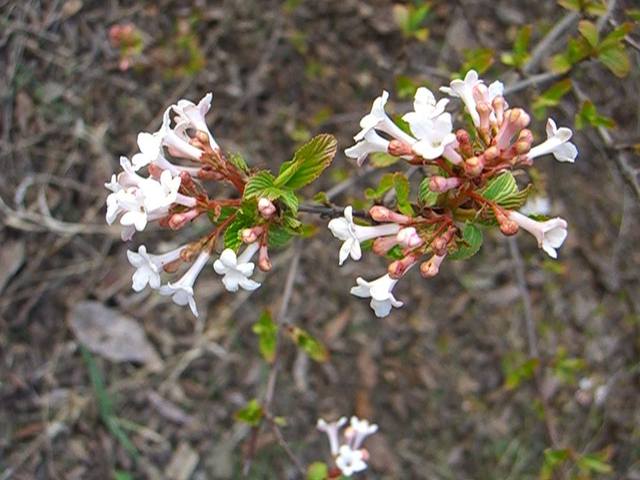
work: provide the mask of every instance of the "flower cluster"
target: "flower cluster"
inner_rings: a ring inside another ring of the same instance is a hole
[[[326,433],[328,437],[332,456],[336,467],[341,475],[349,477],[356,473],[363,471],[367,468],[367,462],[369,458],[369,454],[367,450],[362,447],[364,440],[369,436],[377,432],[378,428],[377,424],[371,424],[366,420],[353,416],[350,420],[349,424],[342,434],[343,442],[340,441],[340,431],[347,423],[347,417],[342,417],[334,422],[328,422],[322,419],[318,419],[317,426],[318,430]]]
[[[375,225],[355,224],[353,208],[345,207],[343,217],[330,221],[329,230],[343,243],[339,253],[339,265],[343,264],[349,256],[356,261],[362,257],[362,242],[371,243],[372,252],[393,258],[386,274],[373,281],[357,278],[357,285],[350,290],[353,295],[371,299],[370,304],[376,315],[382,317],[404,304],[393,296],[392,291],[399,279],[418,262],[421,275],[427,279],[437,275],[444,258],[463,259],[476,253],[482,242],[481,226],[498,226],[504,235],[513,235],[523,228],[534,236],[540,248],[554,259],[567,234],[567,222],[560,217],[540,219],[542,212],[520,211],[526,201],[530,188],[519,189],[512,171],[532,165],[534,158],[549,154],[562,162],[574,162],[577,155],[576,146],[570,142],[572,131],[564,127],[558,128],[553,119],[548,119],[546,127],[547,139],[533,147],[533,132],[527,128],[531,118],[522,108],[510,108],[503,95],[503,86],[499,81],[486,86],[472,69],[463,80],[453,80],[449,86],[439,89],[450,97],[461,99],[470,118],[470,128],[460,128],[454,131],[452,114],[445,110],[451,99],[437,99],[429,89],[422,87],[416,91],[413,110],[402,117],[408,127],[406,131],[394,122],[384,110],[389,95],[386,91],[374,101],[371,110],[360,122],[361,131],[355,135],[356,144],[344,151],[361,166],[369,154],[379,152],[403,159],[413,165],[421,166],[428,176],[421,182],[418,201],[413,203],[408,200],[409,183],[407,178],[399,173],[384,177],[374,196],[381,200],[384,193],[394,188],[397,200],[394,208],[378,204],[369,209],[367,216]]]
[[[210,108],[212,95],[208,94],[197,104],[183,99],[166,109],[160,129],[153,133],[141,132],[137,138],[139,150],[130,160],[123,156],[119,162],[123,170],[104,185],[108,190],[106,220],[108,224],[119,223],[122,227],[121,238],[129,242],[136,232],[144,231],[151,222],[173,230],[180,229],[199,217],[208,217],[213,224],[211,231],[199,239],[161,254],[150,254],[145,245],[140,245],[136,251],[127,251],[129,261],[135,269],[132,280],[133,289],[139,292],[148,286],[163,295],[169,296],[177,305],[188,305],[194,315],[198,316],[193,287],[199,275],[214,256],[218,238],[224,235],[226,247],[212,264],[228,291],[255,290],[261,285],[251,278],[254,272],[253,258],[258,254],[258,267],[265,272],[272,268],[268,253],[268,235],[272,226],[280,227],[283,218],[280,203],[265,197],[246,197],[245,192],[251,172],[242,159],[227,159],[206,124],[205,117]],[[234,191],[228,198],[211,198],[203,186],[205,181],[217,181],[229,185]],[[174,274],[184,263],[192,263],[179,279],[162,284],[161,273]],[[140,174],[145,169],[149,175]],[[244,243],[242,252],[238,253]]]

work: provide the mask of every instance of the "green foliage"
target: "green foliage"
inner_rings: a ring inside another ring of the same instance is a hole
[[[610,452],[606,450],[605,451],[588,454],[583,455],[577,459],[576,464],[581,471],[587,474],[593,473],[598,474],[609,474],[613,473],[613,469],[608,462]]]
[[[244,158],[241,154],[237,153],[233,153],[228,156],[228,161],[241,171],[245,173],[249,173],[249,168]]]
[[[255,427],[259,425],[264,415],[264,411],[262,407],[256,399],[252,399],[241,409],[236,412],[235,415],[236,420],[241,421],[253,427]]]
[[[575,117],[575,127],[579,130],[589,126],[595,127],[614,128],[616,125],[614,120],[608,117],[602,116],[598,114],[595,105],[590,101],[588,100],[582,103],[582,107]]]
[[[408,178],[403,174],[399,172],[394,175],[394,181],[393,185],[395,190],[398,210],[402,213],[409,216],[413,216],[414,212],[409,200],[410,188]]]
[[[289,229],[283,226],[276,225],[272,225],[269,230],[268,237],[268,246],[272,248],[280,248],[286,245],[291,238],[293,237],[294,233]]]
[[[299,327],[291,325],[287,327],[287,333],[294,343],[306,353],[315,361],[322,363],[327,361],[329,357],[329,353],[325,346],[320,341],[316,339],[307,332]]]
[[[522,383],[529,380],[534,377],[536,369],[537,369],[540,363],[538,359],[534,358],[528,359],[523,359],[521,354],[514,354],[510,355],[506,355],[502,361],[502,367],[505,378],[504,387],[507,390],[514,390],[519,387]]]
[[[242,229],[253,227],[257,222],[257,207],[255,199],[251,199],[244,201],[240,208],[236,210],[234,219],[226,229],[224,236],[224,244],[225,248],[229,248],[237,252],[242,243],[241,236]]]
[[[278,176],[274,182],[275,186],[296,190],[316,180],[320,175],[331,163],[337,151],[337,141],[332,135],[326,134],[322,134],[313,138],[295,152],[293,159],[282,164]]]
[[[258,198],[262,196],[264,191],[275,186],[275,178],[269,171],[263,170],[253,175],[247,182],[243,195],[244,198]]]
[[[259,349],[263,357],[268,363],[272,363],[275,359],[277,340],[277,333],[278,329],[269,311],[265,309],[261,314],[257,322],[253,325],[252,330],[259,337]]]
[[[386,253],[386,257],[392,260],[399,260],[403,258],[405,256],[402,251],[402,247],[400,245],[396,245],[393,247]]]
[[[599,16],[605,13],[607,8],[606,2],[603,0],[559,0],[558,4],[566,9],[573,11],[587,13],[587,14]]]
[[[315,462],[308,466],[307,473],[307,480],[324,480],[328,479],[329,472],[328,467],[325,463],[321,462]]]
[[[528,60],[530,56],[528,52],[532,30],[532,25],[526,25],[519,29],[516,35],[512,51],[503,53],[501,56],[502,63],[517,68],[522,68]]]
[[[131,457],[135,459],[139,458],[139,453],[120,424],[120,420],[115,416],[111,399],[106,389],[103,375],[94,358],[87,348],[82,345],[80,347],[83,358],[88,370],[93,390],[97,400],[99,412],[102,421],[109,431]]]
[[[411,77],[404,75],[398,75],[395,79],[395,89],[397,96],[401,99],[409,99],[413,98],[420,84],[414,81]]]
[[[402,158],[394,156],[384,152],[375,152],[369,155],[369,160],[372,165],[377,168],[382,168],[390,166],[398,162]]]
[[[470,70],[476,70],[480,75],[486,72],[493,64],[495,60],[495,53],[493,49],[487,48],[478,48],[476,49],[469,49],[464,51],[464,61],[459,76],[462,77]]]
[[[426,41],[429,35],[429,30],[423,26],[431,7],[429,3],[424,3],[421,5],[404,5],[398,4],[394,5],[393,10],[394,19],[403,34],[406,38],[414,38],[419,41]]]
[[[422,205],[428,207],[434,206],[437,202],[438,198],[440,194],[436,192],[431,191],[429,187],[429,177],[425,177],[421,182],[419,186],[419,190],[418,195],[419,200]]]
[[[640,9],[627,9],[625,12],[628,17],[632,20],[640,23]]]
[[[464,260],[470,258],[478,252],[483,242],[483,237],[482,232],[474,223],[467,222],[462,228],[462,239],[458,242],[456,250],[448,255],[448,258],[452,260]]]
[[[571,453],[569,449],[545,449],[544,454],[544,459],[540,475],[540,480],[552,480],[555,472],[560,466],[570,459],[570,455]]]
[[[546,116],[547,108],[557,106],[565,95],[570,92],[572,88],[572,84],[570,79],[565,79],[556,83],[539,95],[532,104],[533,113],[536,118],[542,118]]]
[[[568,384],[576,384],[578,375],[586,368],[586,363],[583,359],[575,357],[568,357],[566,349],[561,347],[558,350],[550,366],[553,373],[559,379]]]
[[[523,190],[519,190],[516,182],[511,172],[505,172],[491,180],[487,184],[479,193],[485,198],[494,202],[505,209],[514,210],[523,206],[529,194],[529,186]]]
[[[377,201],[381,200],[384,195],[394,186],[394,173],[389,173],[382,176],[376,189],[370,188],[365,189],[364,194],[367,199]]]

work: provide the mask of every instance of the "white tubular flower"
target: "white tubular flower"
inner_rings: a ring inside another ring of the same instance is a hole
[[[353,146],[346,149],[345,151],[345,155],[350,158],[356,158],[358,166],[362,166],[368,155],[377,152],[382,152],[386,153],[388,151],[389,141],[378,135],[374,129],[371,129],[366,132],[363,137],[364,139]]]
[[[578,155],[578,151],[575,145],[569,141],[572,136],[572,132],[569,128],[563,127],[557,128],[555,121],[549,117],[546,126],[547,140],[540,144],[534,147],[527,153],[527,158],[532,161],[534,158],[548,154],[553,154],[556,159],[561,162],[568,162],[573,163]]]
[[[442,99],[436,102],[435,96],[433,94],[427,87],[421,87],[416,90],[414,101],[414,111],[408,113],[403,116],[403,120],[404,120],[410,123],[414,119],[418,120],[426,118],[433,119],[444,113],[445,108],[449,101],[449,99]]]
[[[355,450],[347,445],[342,445],[339,449],[339,453],[335,460],[336,465],[343,475],[347,477],[351,477],[355,473],[365,470],[368,466],[364,460],[365,454],[362,450]]]
[[[198,276],[210,258],[210,254],[206,251],[202,251],[188,270],[177,282],[164,285],[159,288],[159,294],[167,296],[171,296],[174,303],[181,306],[189,305],[193,314],[198,318],[198,312],[194,296],[193,286]]]
[[[189,143],[189,138],[186,134],[186,130],[189,126],[189,124],[185,122],[179,124],[174,128],[168,131],[163,138],[163,145],[166,146],[170,154],[176,157],[189,159],[195,161],[199,161],[203,153],[201,150]]]
[[[243,253],[236,257],[235,252],[231,249],[225,249],[222,253],[219,259],[215,261],[213,266],[216,273],[223,276],[222,281],[228,292],[237,292],[240,287],[251,292],[260,287],[261,284],[250,279],[254,270],[254,263],[250,261],[259,248],[259,242],[254,242],[246,247]]]
[[[367,437],[377,432],[378,430],[378,424],[370,424],[368,420],[364,419],[360,419],[356,416],[352,416],[350,420],[351,438],[350,444],[353,449],[359,449],[366,438]]]
[[[387,316],[390,312],[392,307],[399,308],[403,306],[403,302],[399,301],[393,296],[392,291],[398,281],[397,279],[392,279],[388,273],[373,281],[369,282],[358,276],[356,281],[358,285],[351,288],[350,293],[361,298],[371,298],[370,306],[374,311],[376,316],[380,318]]]
[[[459,97],[465,105],[468,111],[471,116],[476,127],[480,126],[480,118],[476,108],[476,103],[473,94],[474,87],[483,82],[478,77],[476,70],[470,70],[463,80],[456,79],[451,82],[449,87],[440,87],[440,91],[446,93],[452,97]]]
[[[197,130],[207,133],[209,139],[210,145],[214,150],[219,149],[219,147],[215,140],[206,123],[205,116],[208,112],[210,110],[212,98],[212,93],[209,92],[199,101],[197,105],[190,101],[182,99],[178,101],[177,105],[172,106],[173,111],[178,115],[177,123],[188,123]]]
[[[373,226],[364,226],[356,225],[353,220],[353,210],[351,206],[347,206],[344,210],[344,217],[333,219],[329,222],[328,227],[334,236],[344,242],[340,249],[339,256],[339,265],[343,264],[350,255],[353,260],[359,260],[362,256],[361,251],[360,242],[376,238],[382,236],[393,235],[397,234],[401,227],[397,224],[393,223],[384,224]]]
[[[148,285],[153,289],[159,289],[161,282],[160,274],[164,266],[180,258],[180,253],[185,246],[179,247],[164,254],[156,255],[147,253],[147,249],[144,245],[140,245],[137,253],[130,250],[127,251],[127,257],[129,262],[136,270],[132,277],[132,287],[134,291],[140,292]]]
[[[539,247],[543,249],[551,258],[557,258],[557,253],[556,249],[562,245],[567,236],[567,222],[563,219],[558,217],[542,222],[536,221],[518,212],[510,211],[508,214],[509,218],[517,223],[519,227],[527,231],[537,239]]]
[[[414,227],[408,227],[400,229],[396,236],[396,239],[403,247],[414,248],[418,247],[424,243]]]
[[[361,119],[360,123],[361,131],[353,137],[358,142],[364,139],[367,132],[375,129],[380,130],[405,143],[412,145],[416,140],[406,133],[401,129],[389,118],[384,109],[389,95],[387,91],[383,91],[382,95],[374,100],[371,111]]]
[[[330,443],[330,447],[332,456],[336,456],[338,454],[339,446],[339,431],[347,422],[347,417],[341,417],[340,419],[334,422],[327,422],[323,419],[318,419],[317,424],[317,429],[327,434]]]
[[[147,178],[142,181],[139,186],[144,198],[144,206],[146,211],[149,212],[167,208],[177,200],[179,187],[182,179],[178,176],[173,177],[170,171],[164,170],[161,175],[159,181],[152,178]],[[180,196],[183,201],[188,197]],[[185,205],[189,207],[194,205]]]
[[[495,98],[499,96],[503,96],[504,92],[504,85],[502,82],[498,81],[494,81],[489,85],[488,90],[488,98],[489,102],[487,103],[491,103]]]
[[[452,119],[450,113],[444,113],[434,119],[423,116],[416,115],[412,116],[407,119],[412,132],[419,140],[411,146],[415,153],[426,159],[434,159],[442,156],[446,147],[456,141],[456,137],[453,131]]]

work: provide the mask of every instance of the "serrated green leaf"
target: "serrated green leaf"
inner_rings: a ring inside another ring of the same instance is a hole
[[[280,199],[293,214],[297,215],[298,210],[299,206],[299,200],[295,192],[291,190],[282,190],[280,197]]]
[[[241,409],[236,412],[235,415],[236,420],[241,421],[251,426],[255,427],[259,425],[264,415],[264,412],[262,407],[256,399],[254,399],[249,402]]]
[[[272,248],[280,248],[286,245],[291,239],[294,235],[288,229],[282,226],[276,225],[272,225],[269,229],[268,236],[268,246]]]
[[[597,58],[615,75],[620,78],[626,77],[629,74],[631,67],[630,61],[624,46],[620,45],[616,45],[600,51]]]
[[[599,41],[599,33],[597,28],[595,24],[587,20],[583,20],[579,22],[578,29],[581,34],[594,49],[598,45]]]
[[[285,187],[296,190],[312,182],[319,177],[322,172],[330,165],[337,151],[337,141],[332,135],[326,134],[322,134],[313,138],[295,152],[293,159],[283,164],[280,169],[279,174],[274,183],[279,187]]]
[[[265,190],[274,187],[275,177],[269,172],[265,170],[255,173],[247,182],[243,195],[244,198],[258,198],[264,195]]]
[[[470,258],[478,252],[483,242],[483,237],[482,232],[476,225],[467,222],[462,228],[462,240],[457,243],[457,250],[449,254],[447,258],[454,260],[464,260]]]
[[[240,170],[245,173],[249,173],[249,168],[243,156],[238,153],[233,153],[229,155],[228,160],[233,165]]]
[[[258,335],[259,341],[259,349],[263,357],[267,362],[272,363],[275,359],[277,340],[277,333],[278,329],[269,311],[264,309],[257,322],[252,327],[253,332]]]
[[[304,330],[296,326],[287,326],[287,333],[294,343],[306,353],[315,361],[322,363],[327,361],[329,357],[329,352],[323,344]]]
[[[421,203],[425,206],[429,207],[434,206],[437,202],[439,195],[439,193],[431,191],[429,187],[429,177],[425,177],[421,182],[419,186],[419,199]]]
[[[502,199],[507,198],[518,191],[516,180],[510,172],[505,172],[500,175],[492,179],[479,193],[485,198],[493,201],[499,203]]]
[[[328,467],[325,463],[321,462],[315,462],[308,466],[307,473],[307,480],[327,480],[329,473]]]

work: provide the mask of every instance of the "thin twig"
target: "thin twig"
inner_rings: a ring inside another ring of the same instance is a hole
[[[557,39],[564,34],[567,29],[571,28],[580,17],[579,13],[575,12],[570,12],[565,15],[545,36],[536,46],[532,51],[531,56],[522,69],[523,73],[528,74],[534,71],[542,60],[547,57],[552,46]]]

